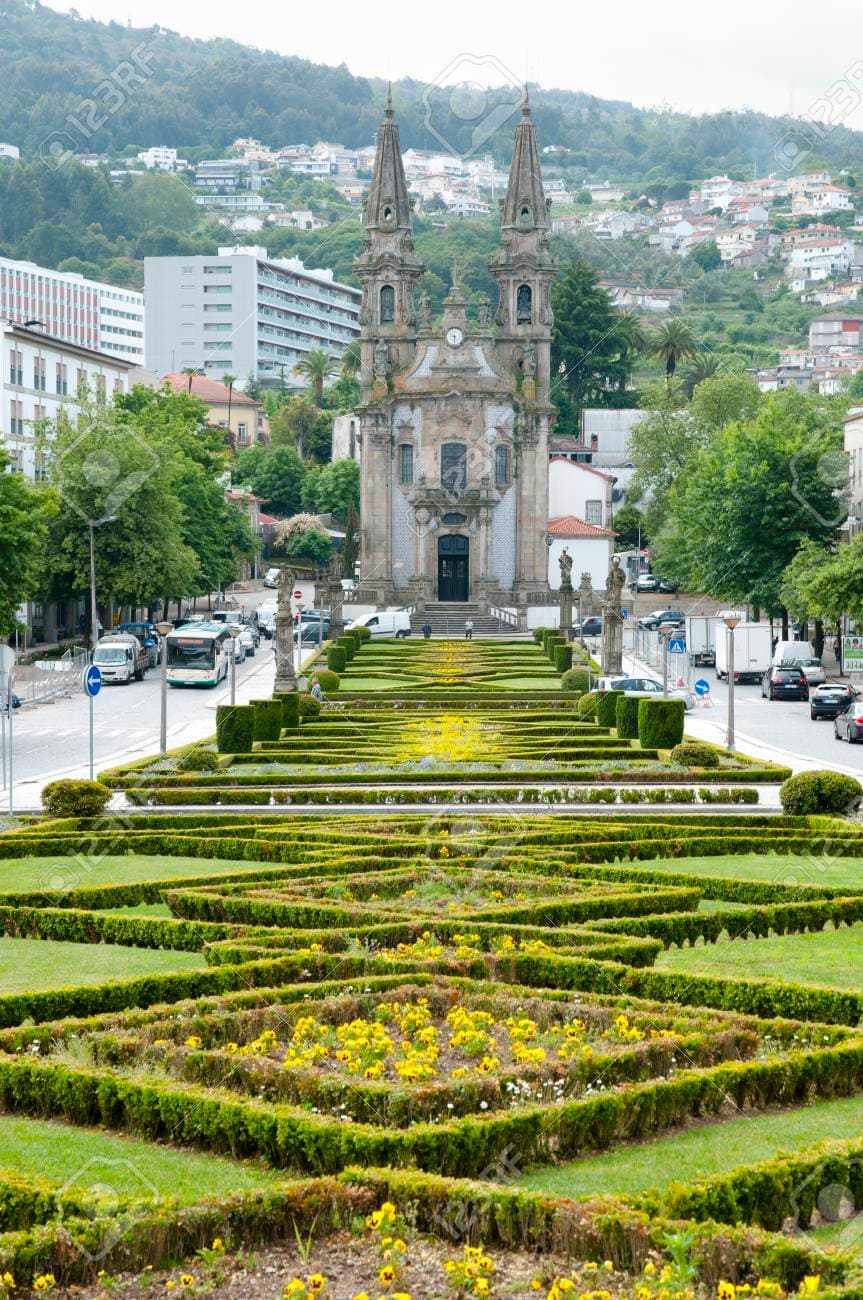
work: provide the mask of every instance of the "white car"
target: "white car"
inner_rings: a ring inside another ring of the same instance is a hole
[[[602,691],[617,690],[642,698],[662,698],[662,683],[650,678],[619,676],[605,676],[599,678],[594,689]],[[685,711],[689,712],[696,707],[695,697],[688,688],[668,686],[668,698],[680,699],[684,701]]]
[[[278,588],[281,571],[280,567],[270,567],[267,571],[263,579],[263,586],[269,588]]]
[[[802,658],[796,661],[796,662],[802,670],[810,686],[824,684],[826,681],[826,674],[820,659],[816,657],[810,658]]]
[[[256,630],[249,625],[245,624],[238,639],[244,648],[246,657],[254,657],[260,638]]]
[[[242,663],[246,656],[246,649],[241,636],[235,638],[231,638],[234,654],[234,662],[238,664]]]

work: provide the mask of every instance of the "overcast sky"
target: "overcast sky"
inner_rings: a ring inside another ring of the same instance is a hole
[[[351,0],[276,5],[266,0],[46,0],[53,8],[145,26],[157,23],[184,34],[204,38],[220,36],[333,65],[344,63],[356,74],[389,77],[412,76],[426,81],[464,79],[451,71],[464,53],[479,61],[477,79],[486,84],[527,77],[543,86],[579,90],[649,106],[664,103],[691,112],[750,107],[773,113],[794,112],[800,116],[859,60],[858,85],[863,92],[863,11],[858,0],[830,0],[824,10],[804,0],[725,0],[720,4],[697,4],[690,0],[666,0],[660,5],[631,0],[599,5],[558,0],[437,0],[433,3],[363,5]],[[858,107],[846,123],[863,130],[863,113]]]

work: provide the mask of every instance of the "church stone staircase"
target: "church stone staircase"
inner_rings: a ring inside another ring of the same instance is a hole
[[[514,625],[489,614],[482,616],[478,613],[478,604],[471,602],[428,602],[423,614],[415,613],[411,615],[412,636],[422,636],[421,628],[426,623],[430,624],[433,637],[464,638],[464,622],[469,619],[474,623],[474,638],[495,636],[512,637],[516,631]]]

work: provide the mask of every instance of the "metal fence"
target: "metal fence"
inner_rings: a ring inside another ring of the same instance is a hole
[[[67,695],[80,684],[82,674],[90,659],[89,651],[79,647],[67,650],[60,658],[38,660],[33,664],[16,666],[13,688],[23,705],[33,705],[46,702]]]

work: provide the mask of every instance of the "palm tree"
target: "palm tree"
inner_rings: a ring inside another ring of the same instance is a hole
[[[227,373],[222,376],[222,383],[228,388],[228,405],[227,422],[228,432],[231,433],[231,417],[232,405],[233,387],[236,381],[236,376]]]
[[[323,389],[325,380],[336,373],[338,366],[335,360],[320,348],[311,351],[298,361],[294,368],[294,374],[308,380],[313,389],[315,407],[322,407]]]
[[[704,380],[712,377],[719,372],[721,362],[715,353],[703,351],[696,356],[693,364],[687,371],[682,381],[681,388],[687,397],[691,397],[696,386]]]
[[[342,379],[349,380],[354,379],[360,370],[361,359],[360,354],[360,345],[358,340],[353,340],[346,348],[341,357],[340,375]]]
[[[667,384],[671,383],[677,364],[683,359],[694,359],[698,351],[698,345],[688,326],[679,318],[673,317],[655,330],[648,344],[648,353],[664,362]]]
[[[649,338],[641,317],[634,311],[625,311],[620,313],[617,329],[618,336],[624,345],[627,351],[633,354],[641,353],[647,350],[649,342]]]
[[[188,377],[187,390],[188,394],[191,395],[192,385],[193,379],[197,373],[196,367],[184,367],[182,373]]]

